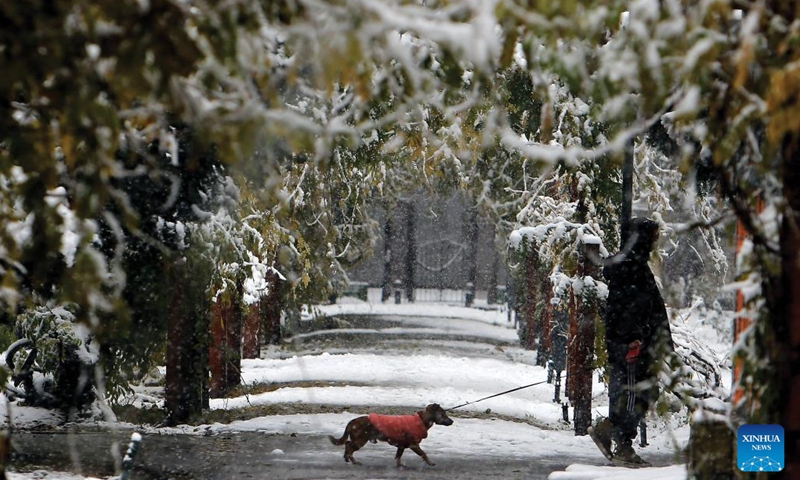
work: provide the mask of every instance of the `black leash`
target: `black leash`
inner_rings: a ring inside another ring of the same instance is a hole
[[[515,388],[499,393],[495,394],[473,401],[467,402],[463,404],[453,407],[447,409],[444,411],[448,411],[463,407],[464,406],[475,403],[492,398],[510,393],[527,388],[548,382],[544,380]]]

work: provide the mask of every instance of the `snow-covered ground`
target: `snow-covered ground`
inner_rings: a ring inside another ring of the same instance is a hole
[[[436,402],[448,408],[521,386],[545,380],[547,371],[535,364],[535,354],[515,346],[517,334],[504,311],[446,305],[374,304],[343,300],[339,304],[315,307],[314,315],[351,314],[393,315],[393,321],[402,318],[402,327],[395,324],[382,328],[349,330],[352,335],[426,333],[430,337],[409,341],[398,341],[395,347],[386,348],[387,341],[356,348],[348,352],[328,351],[318,346],[268,349],[263,359],[243,361],[243,380],[249,384],[276,384],[279,388],[263,393],[211,401],[211,409],[235,409],[268,404],[293,404],[341,406],[341,411],[334,413],[279,415],[261,417],[224,424],[179,427],[172,429],[145,428],[141,430],[195,434],[252,431],[268,434],[341,435],[345,424],[356,415],[348,407],[375,406],[414,408]],[[588,436],[575,436],[571,425],[563,422],[561,405],[553,402],[553,385],[545,383],[536,386],[464,406],[454,412],[456,422],[451,427],[436,427],[436,433],[426,440],[426,451],[442,455],[474,451],[478,456],[527,458],[573,455],[577,458],[597,458],[598,465],[606,462]],[[681,465],[632,471],[621,468],[575,464],[550,476],[551,480],[632,479],[634,475],[663,480],[686,479],[685,468]],[[673,452],[685,446],[689,433],[685,410],[668,418],[650,417],[648,421],[649,446],[639,450],[642,457]],[[17,425],[34,422],[52,422],[54,418],[38,415],[35,410],[16,406],[12,411]],[[597,382],[594,389],[593,408],[596,414],[607,414],[607,397],[603,384]],[[694,324],[693,330],[702,330],[704,341],[725,348],[725,340]],[[137,404],[159,403],[161,399],[142,390],[131,401]],[[451,334],[486,338],[486,343],[449,340]],[[10,479],[49,478],[79,479],[74,476],[43,476],[11,475]],[[458,412],[492,413],[478,418],[458,418]],[[689,313],[685,322],[702,322]]]

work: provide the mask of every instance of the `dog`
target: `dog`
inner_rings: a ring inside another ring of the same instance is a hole
[[[428,430],[435,424],[448,426],[452,425],[453,421],[439,404],[430,404],[423,410],[411,415],[381,415],[373,413],[353,419],[347,424],[343,436],[338,439],[332,436],[327,436],[334,445],[345,445],[344,460],[360,466],[358,461],[354,459],[353,453],[361,448],[369,441],[373,443],[384,441],[398,448],[395,456],[397,468],[402,466],[401,458],[405,449],[409,448],[417,454],[430,466],[435,466],[418,444],[427,436]]]

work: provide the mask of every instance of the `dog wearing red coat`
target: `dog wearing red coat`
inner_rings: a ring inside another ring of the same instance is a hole
[[[398,468],[402,466],[401,458],[405,449],[409,448],[417,454],[430,466],[435,465],[422,450],[419,445],[422,440],[427,437],[428,430],[435,424],[448,426],[452,424],[453,420],[449,418],[445,410],[439,404],[430,404],[423,410],[411,415],[382,415],[373,413],[353,419],[347,424],[343,436],[338,439],[329,435],[330,441],[335,445],[345,445],[344,460],[356,464],[361,464],[353,458],[353,453],[361,448],[369,441],[373,442],[384,441],[398,448],[395,457]]]

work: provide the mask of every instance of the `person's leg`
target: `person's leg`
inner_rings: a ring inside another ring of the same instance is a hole
[[[617,444],[629,442],[636,436],[636,428],[640,417],[636,417],[636,392],[634,388],[636,381],[636,366],[625,363],[610,363],[609,394],[609,418],[612,424],[612,438]]]
[[[627,364],[614,361],[610,359],[608,366],[609,378],[609,410],[608,417],[599,419],[594,425],[588,428],[589,435],[602,453],[609,460],[613,460],[612,438],[616,441],[621,433],[617,425],[625,425],[625,387],[627,371]],[[610,351],[613,346],[607,347]]]
[[[633,440],[636,436],[639,423],[644,417],[650,405],[651,393],[650,388],[642,389],[643,384],[639,382],[647,380],[647,370],[635,363],[625,365],[622,369],[625,374],[618,376],[622,383],[618,397],[615,403],[615,413],[613,435],[616,447],[613,453],[614,460],[625,464],[645,465],[647,463],[637,455],[632,446]]]
[[[609,460],[613,460],[612,445],[611,433],[612,425],[608,417],[606,417],[599,420],[592,426],[588,427],[588,433],[590,437],[604,456]]]

